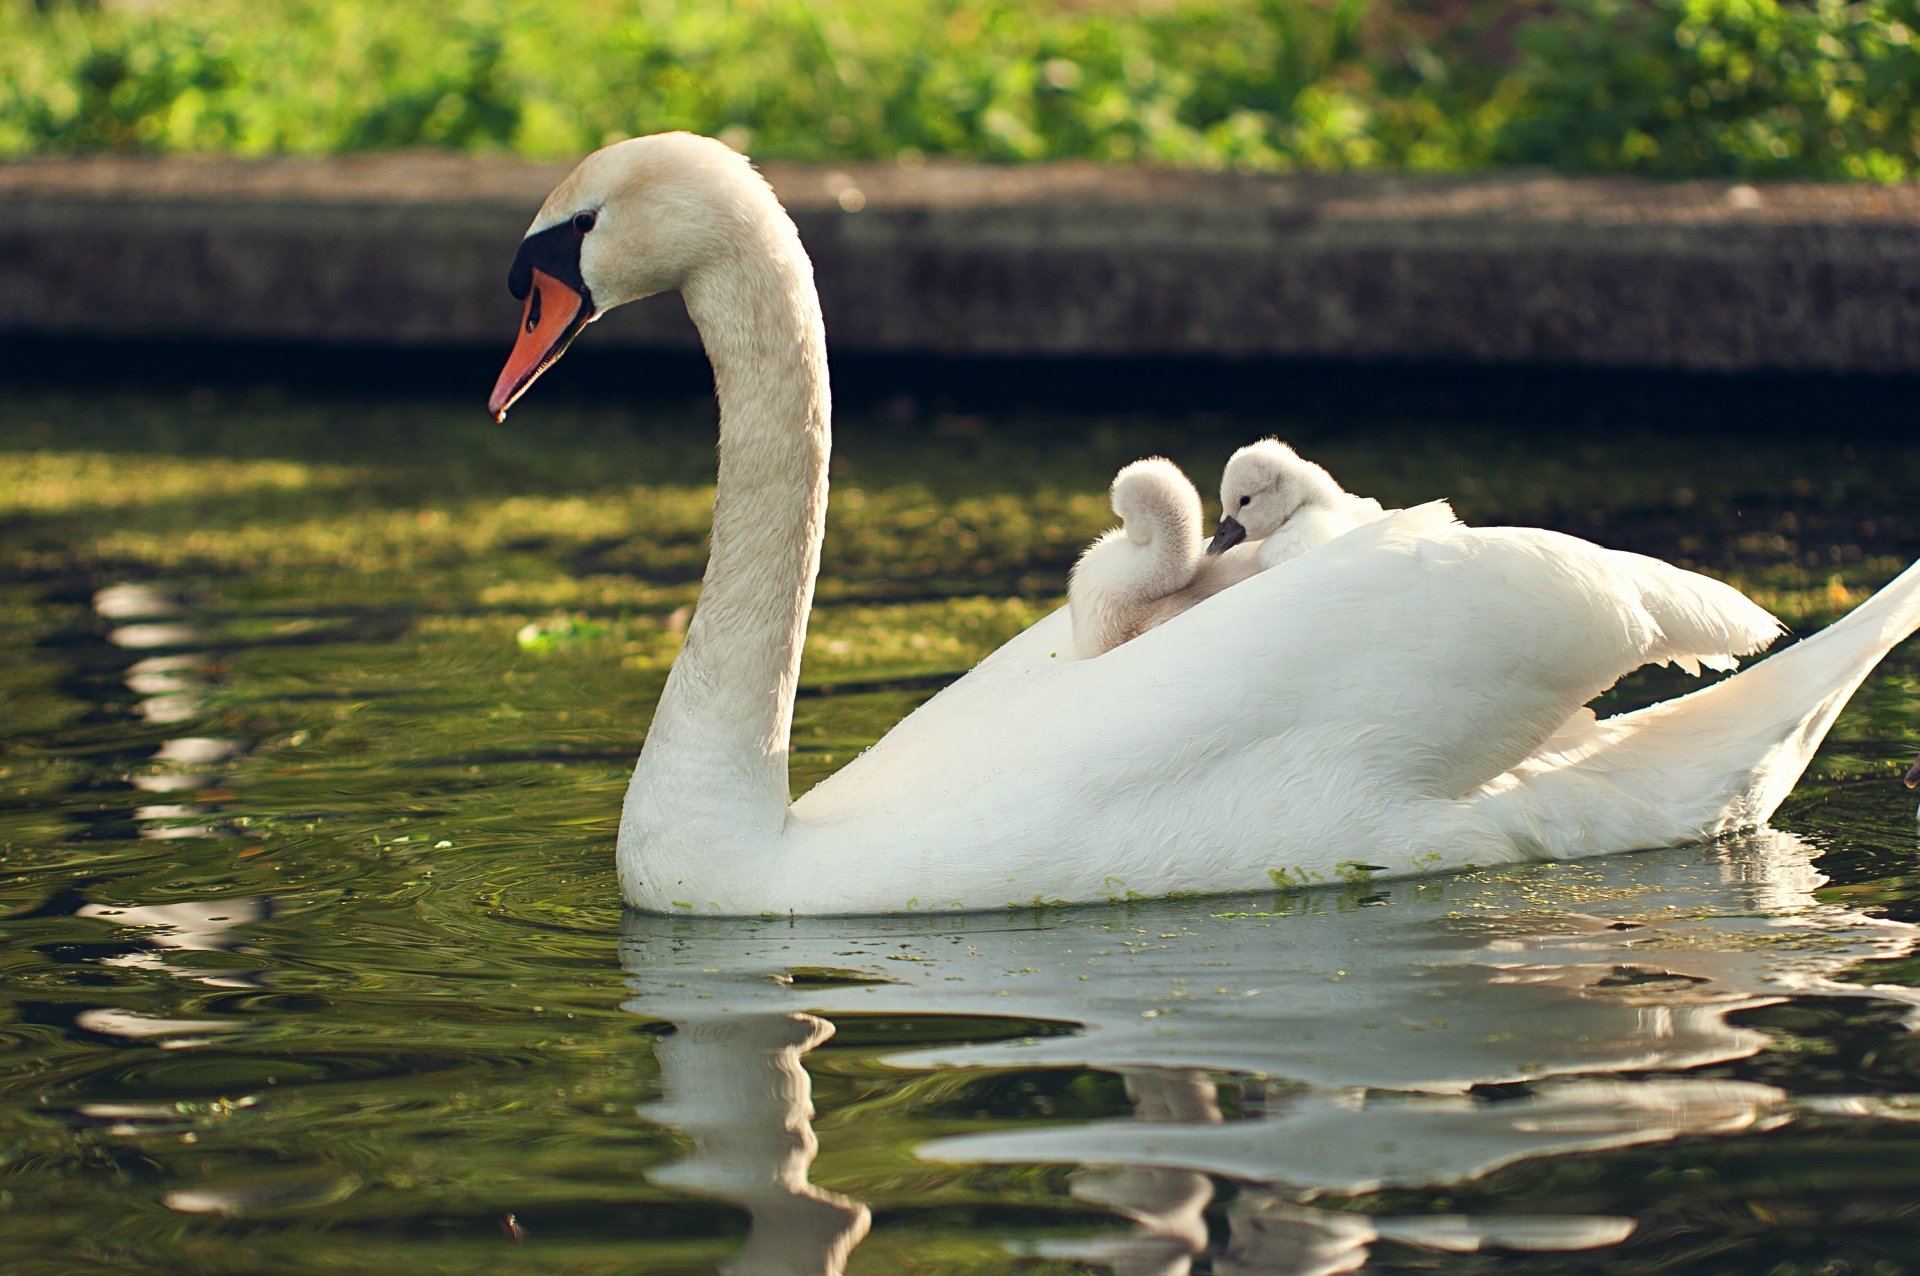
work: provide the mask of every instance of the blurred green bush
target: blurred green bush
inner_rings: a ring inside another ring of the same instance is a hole
[[[321,153],[425,145],[563,157],[635,133],[682,127],[720,135],[763,158],[822,159],[958,155],[995,160],[1070,158],[1264,170],[1394,167],[1446,171],[1532,163],[1574,170],[1901,180],[1920,170],[1920,0],[1553,0],[1367,4],[1365,0],[648,0],[459,0],[426,7],[361,0],[0,0],[0,156],[112,150]]]
[[[1900,180],[1920,168],[1920,3],[1882,1],[1781,3],[1771,0],[1587,0],[1520,29],[1522,104],[1500,130],[1496,153],[1500,160],[1593,170]]]

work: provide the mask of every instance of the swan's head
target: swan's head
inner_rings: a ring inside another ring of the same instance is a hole
[[[1275,438],[1266,438],[1236,451],[1223,471],[1221,491],[1222,519],[1207,551],[1215,555],[1245,540],[1261,540],[1273,534],[1302,509],[1340,491],[1325,469],[1298,456],[1291,447]]]
[[[1185,547],[1199,539],[1203,520],[1202,502],[1193,484],[1173,462],[1159,456],[1132,462],[1117,473],[1111,488],[1112,509],[1123,521],[1126,537],[1138,545],[1152,544],[1165,539]]]
[[[686,133],[670,133],[625,140],[588,155],[548,196],[522,240],[507,279],[512,296],[525,302],[519,336],[490,397],[488,410],[498,418],[554,362],[584,325],[616,306],[660,292],[679,289],[699,270],[720,260],[757,226],[790,226],[770,189],[745,158],[717,140]]]

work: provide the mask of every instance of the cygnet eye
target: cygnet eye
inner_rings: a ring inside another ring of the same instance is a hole
[[[597,214],[592,211],[583,211],[575,215],[572,220],[572,225],[576,232],[584,235],[593,229],[597,221]]]
[[[1246,496],[1242,496],[1239,501],[1239,506],[1243,508],[1250,504],[1251,497],[1248,495]]]

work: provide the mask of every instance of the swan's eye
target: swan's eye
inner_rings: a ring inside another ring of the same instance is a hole
[[[1243,508],[1250,504],[1251,497],[1248,495],[1240,498],[1239,503],[1239,507]]]
[[[583,211],[575,215],[572,220],[572,226],[579,233],[584,235],[593,229],[597,221],[597,214],[592,211]]]

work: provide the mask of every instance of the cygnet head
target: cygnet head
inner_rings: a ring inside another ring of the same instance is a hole
[[[1203,524],[1203,511],[1198,492],[1177,465],[1160,456],[1135,461],[1117,472],[1110,491],[1113,511],[1122,519],[1127,538],[1140,546],[1167,542],[1184,548],[1198,541]]]
[[[1275,438],[1266,438],[1234,452],[1223,472],[1221,492],[1222,520],[1206,551],[1215,555],[1245,540],[1260,540],[1272,535],[1303,508],[1335,499],[1342,490],[1325,469],[1298,456],[1291,447]]]
[[[717,140],[686,133],[669,133],[624,140],[590,154],[549,194],[524,236],[509,273],[509,291],[527,304],[517,341],[490,398],[489,409],[497,418],[557,359],[584,326],[613,307],[657,293],[684,288],[703,268],[728,258],[742,244],[761,236],[795,234],[771,190],[746,158]]]

